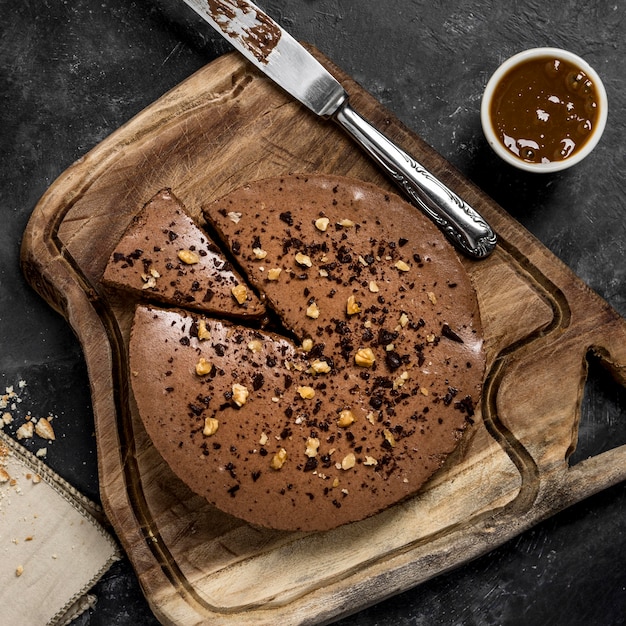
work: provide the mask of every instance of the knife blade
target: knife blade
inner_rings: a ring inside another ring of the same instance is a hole
[[[498,238],[492,228],[480,214],[407,153],[374,127],[350,106],[348,94],[341,84],[295,39],[257,6],[247,0],[183,0],[230,43],[235,49],[283,89],[318,116],[336,121],[386,172],[408,196],[412,203],[423,211],[444,233],[457,248],[472,258],[480,259],[488,256],[495,247]]]

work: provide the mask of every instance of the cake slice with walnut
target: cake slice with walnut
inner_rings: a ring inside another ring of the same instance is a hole
[[[156,301],[164,304],[230,316],[256,318],[264,314],[265,308],[259,299],[249,288],[215,244],[190,216],[183,205],[169,189],[163,189],[156,194],[133,219],[109,259],[103,278],[105,284],[132,292],[146,300]]]

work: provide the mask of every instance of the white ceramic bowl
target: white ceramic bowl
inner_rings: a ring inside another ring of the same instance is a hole
[[[565,50],[549,47],[540,47],[521,52],[509,58],[497,69],[488,82],[482,97],[481,108],[481,122],[484,134],[490,146],[504,161],[522,170],[539,173],[549,173],[559,171],[571,167],[586,157],[596,146],[605,128],[608,111],[608,102],[605,88],[600,78],[594,69],[585,61],[577,55]],[[496,88],[505,75],[514,67],[531,59],[544,57],[553,57],[575,65],[587,75],[594,85],[598,96],[598,116],[590,135],[582,147],[567,158],[546,163],[536,163],[525,161],[515,155],[505,147],[496,134],[490,115],[491,103]]]

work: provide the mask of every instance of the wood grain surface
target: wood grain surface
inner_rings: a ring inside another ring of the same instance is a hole
[[[498,249],[485,261],[462,260],[476,285],[486,338],[487,371],[477,420],[457,451],[418,495],[372,518],[322,534],[298,534],[256,529],[214,509],[177,480],[150,444],[137,415],[129,389],[126,353],[132,310],[128,302],[103,289],[101,279],[107,259],[134,214],[161,187],[170,187],[199,221],[201,205],[249,181],[290,172],[338,173],[396,190],[332,122],[319,122],[236,56],[227,54],[198,72],[117,131],[69,169],[48,190],[33,213],[22,244],[23,270],[34,288],[68,320],[81,342],[89,371],[98,447],[101,493],[105,511],[132,562],[154,613],[165,624],[308,624],[329,621],[383,599],[486,552],[553,513],[626,478],[626,445],[570,466],[567,459],[576,447],[579,412],[590,352],[620,384],[626,385],[626,322],[518,224],[339,70],[320,58],[345,85],[356,108],[484,214],[499,234]]]

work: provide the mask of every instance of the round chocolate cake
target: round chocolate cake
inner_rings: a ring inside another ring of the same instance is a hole
[[[293,176],[250,184],[203,208],[207,233],[235,269],[250,303],[260,301],[269,312],[262,319],[202,312],[173,301],[170,309],[148,301],[137,306],[129,348],[132,389],[137,408],[153,443],[170,467],[191,489],[222,510],[254,524],[277,529],[319,531],[366,518],[416,493],[454,450],[472,418],[480,393],[484,370],[482,330],[476,296],[470,279],[452,247],[429,221],[399,197],[366,183],[333,176]]]

